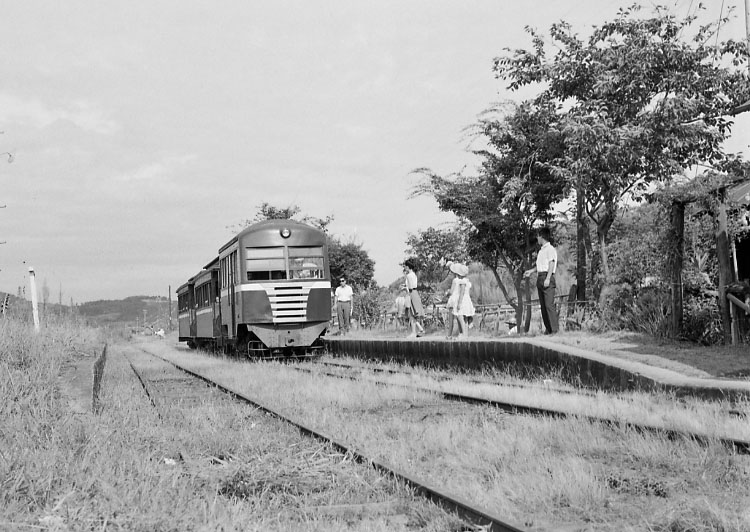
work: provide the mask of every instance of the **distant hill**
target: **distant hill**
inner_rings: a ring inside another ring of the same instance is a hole
[[[169,316],[169,303],[167,297],[157,296],[133,296],[120,300],[99,300],[80,304],[75,308],[78,313],[100,324],[152,325],[156,327],[166,327]],[[176,308],[176,301],[172,300],[172,319],[175,324],[177,317]]]
[[[169,317],[169,304],[167,298],[156,296],[133,296],[120,300],[101,300],[77,304],[72,312],[87,319],[94,325],[99,325],[152,326],[156,328],[167,328]],[[0,305],[4,304],[7,295],[8,312],[17,315],[30,315],[31,307],[31,301],[0,291]],[[48,302],[45,306],[40,300],[39,305],[40,316],[43,320],[44,314],[63,314],[71,312],[71,307]],[[177,308],[176,301],[172,300],[172,322],[174,326],[177,322]]]

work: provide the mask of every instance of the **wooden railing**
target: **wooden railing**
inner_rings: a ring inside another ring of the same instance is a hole
[[[726,297],[730,304],[731,328],[731,334],[732,344],[742,344],[748,337],[748,321],[746,317],[750,315],[750,297],[743,301],[729,292]]]

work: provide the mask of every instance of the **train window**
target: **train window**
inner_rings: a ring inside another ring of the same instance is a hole
[[[210,305],[210,283],[205,283],[195,289],[195,296],[196,306],[200,308],[206,307]]]
[[[323,249],[320,245],[315,247],[289,247],[289,264],[290,278],[295,279],[320,279],[324,277],[324,266]]]
[[[189,310],[189,304],[188,297],[187,293],[183,294],[178,295],[178,308],[180,312],[183,312]]]
[[[246,269],[248,281],[263,280],[281,280],[286,279],[286,267],[284,257],[284,247],[268,247],[264,248],[246,248]]]

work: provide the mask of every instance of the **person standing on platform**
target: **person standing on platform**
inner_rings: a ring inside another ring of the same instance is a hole
[[[537,231],[537,241],[540,246],[536,261],[536,266],[524,272],[523,277],[527,278],[535,272],[538,274],[536,283],[543,322],[545,327],[545,334],[556,334],[559,329],[557,312],[554,301],[556,288],[555,275],[557,263],[557,253],[551,242],[551,232],[546,226]]]
[[[468,318],[473,317],[475,310],[470,295],[471,283],[468,278],[469,269],[465,264],[456,264],[457,284],[457,293],[453,312],[455,313],[459,328],[459,336],[464,337],[468,336]]]
[[[407,303],[407,312],[411,329],[411,334],[407,337],[413,338],[424,335],[424,328],[420,322],[424,315],[424,310],[420,295],[417,289],[418,281],[417,276],[415,272],[416,266],[414,259],[406,259],[403,264],[403,270],[405,278],[404,286],[408,292],[409,296]]]
[[[448,321],[447,328],[448,333],[447,338],[452,338],[453,336],[454,323],[456,322],[455,313],[455,309],[458,296],[458,272],[459,264],[451,261],[446,263],[451,273],[451,285],[449,289],[445,294],[448,295],[448,299],[446,303],[447,321]]]
[[[338,286],[335,291],[335,298],[334,302],[336,309],[339,326],[339,331],[341,334],[345,334],[349,332],[351,318],[353,299],[353,288],[347,284],[345,278],[341,278]]]

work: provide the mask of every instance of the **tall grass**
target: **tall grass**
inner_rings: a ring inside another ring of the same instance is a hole
[[[99,531],[142,531],[367,530],[384,531],[409,529],[406,522],[399,524],[377,515],[354,522],[325,511],[326,506],[401,500],[408,516],[412,505],[429,517],[424,530],[457,530],[455,518],[440,515],[401,486],[366,467],[353,468],[346,457],[321,444],[301,437],[299,432],[249,408],[226,401],[173,410],[161,420],[142,389],[125,356],[134,357],[140,352],[131,346],[109,344],[100,400],[101,414],[72,412],[60,390],[65,366],[86,355],[92,361],[102,351],[103,334],[74,322],[45,323],[38,335],[24,320],[0,320],[0,530]]]
[[[420,391],[383,387],[364,380],[353,382],[295,372],[281,364],[245,364],[184,352],[169,354],[167,346],[161,346],[163,355],[278,409],[309,426],[338,436],[378,460],[393,464],[405,470],[535,530],[578,529],[571,524],[591,523],[594,530],[686,532],[690,530],[750,532],[749,463],[714,441],[704,447],[688,439],[671,441],[663,435],[647,433],[573,417],[561,420],[530,416],[509,416],[491,408],[479,408],[445,402],[434,395]],[[658,410],[665,406],[644,396],[641,408]],[[697,510],[707,503],[714,511]],[[689,507],[684,519],[677,513]],[[690,523],[700,523],[699,528],[690,528]],[[639,405],[629,404],[628,409],[637,409]]]
[[[39,333],[35,333],[32,324],[22,319],[9,317],[0,320],[0,398],[0,421],[2,428],[0,435],[0,504],[7,516],[26,515],[52,505],[59,494],[62,451],[60,437],[71,438],[72,449],[79,449],[78,432],[69,433],[60,427],[66,423],[63,400],[59,392],[58,379],[62,365],[76,353],[91,352],[101,348],[101,339],[97,332],[74,323],[58,321],[46,322]]]

